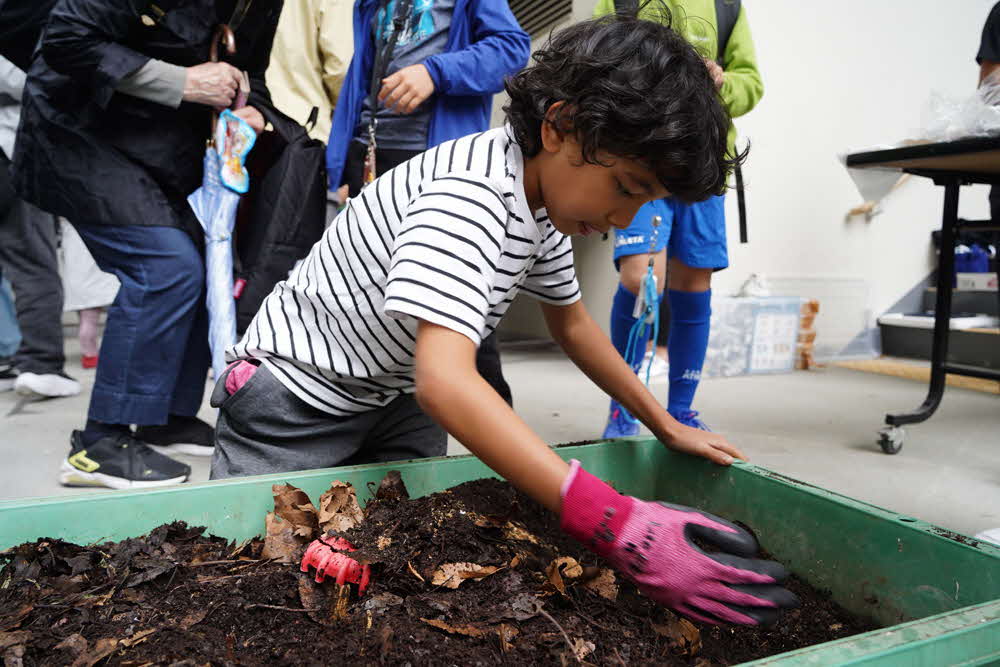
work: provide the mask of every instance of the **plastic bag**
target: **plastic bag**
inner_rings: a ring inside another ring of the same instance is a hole
[[[917,134],[921,139],[936,141],[948,141],[970,137],[996,135],[1000,134],[1000,82],[987,79],[974,93],[961,98],[947,96],[937,92],[933,92],[923,112],[922,127]]]

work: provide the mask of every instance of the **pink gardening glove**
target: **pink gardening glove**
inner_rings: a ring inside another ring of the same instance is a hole
[[[780,609],[799,605],[796,596],[778,584],[788,576],[786,570],[777,562],[748,558],[757,552],[757,542],[750,533],[727,521],[688,507],[641,500],[620,494],[604,482],[583,470],[578,461],[572,460],[570,473],[562,485],[561,528],[592,551],[608,560],[615,569],[632,580],[646,596],[690,618],[708,623],[769,624],[777,620]],[[719,552],[707,553],[693,543],[692,536],[717,547]]]
[[[225,385],[226,391],[230,396],[236,393],[253,375],[258,369],[259,362],[255,363],[245,360],[239,360],[231,363],[227,368],[230,373],[226,376]]]

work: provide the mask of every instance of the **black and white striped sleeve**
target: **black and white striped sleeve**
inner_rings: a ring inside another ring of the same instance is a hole
[[[502,194],[490,181],[467,175],[446,175],[432,181],[409,206],[395,239],[385,293],[385,314],[399,319],[416,318],[447,327],[465,335],[478,345],[483,337],[487,317],[491,310],[490,298],[506,232],[507,210]]]
[[[543,243],[538,259],[526,276],[522,291],[540,301],[555,305],[569,305],[582,298],[575,271],[572,245],[569,237],[548,226],[546,239]]]

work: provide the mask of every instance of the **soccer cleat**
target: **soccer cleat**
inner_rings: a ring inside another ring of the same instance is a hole
[[[71,452],[61,465],[59,483],[65,486],[95,486],[122,489],[161,487],[185,482],[190,474],[190,467],[154,451],[145,443],[137,439],[130,433],[106,436],[85,448],[80,431],[74,431],[71,436]]]
[[[639,425],[619,403],[612,400],[611,402],[608,420],[602,438],[609,439],[639,435]]]
[[[686,426],[709,432],[713,431],[699,418],[699,411],[688,410],[676,414],[671,412],[671,414],[678,422]]]
[[[81,389],[79,382],[63,373],[47,373],[41,374],[29,372],[22,372],[17,377],[14,388],[17,393],[23,396],[37,396],[47,398],[66,397],[75,395],[80,393]]]

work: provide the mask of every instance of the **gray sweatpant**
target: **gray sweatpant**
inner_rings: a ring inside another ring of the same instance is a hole
[[[284,387],[263,364],[235,394],[230,396],[224,386],[229,369],[220,377],[212,394],[211,404],[220,409],[216,427],[216,446],[211,465],[211,479],[215,479],[430,457],[445,455],[447,446],[447,433],[421,410],[412,395],[401,395],[383,408],[350,417],[336,417],[306,404]]]
[[[0,225],[0,267],[10,282],[14,292],[18,323],[21,331],[22,342],[14,358],[14,365],[20,372],[44,374],[63,372],[65,359],[62,324],[63,288],[59,272],[57,249],[59,219],[16,197]]]

